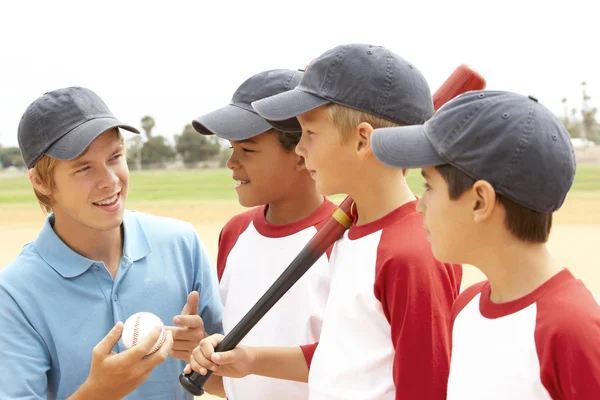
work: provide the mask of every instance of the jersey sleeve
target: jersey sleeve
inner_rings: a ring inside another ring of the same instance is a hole
[[[0,399],[47,399],[47,373],[50,369],[50,355],[43,340],[28,320],[26,316],[15,300],[4,287],[0,284],[0,343]]]
[[[217,266],[217,276],[220,283],[225,270],[229,254],[235,245],[239,237],[246,229],[252,220],[255,213],[260,211],[260,208],[251,210],[235,216],[224,226],[219,235],[218,243]]]
[[[318,341],[314,343],[300,346],[300,347],[302,351],[308,367],[310,370],[311,363],[315,352],[318,345]]]
[[[553,399],[570,400],[580,400],[597,398],[600,392],[600,308],[591,294],[580,285],[580,290],[565,293],[563,297],[550,302],[539,301],[535,335],[536,345],[540,366],[540,372],[542,383]]]
[[[417,232],[411,232],[412,239],[406,234],[395,235],[393,231],[387,235],[384,229],[378,251],[375,286],[375,295],[382,304],[383,311],[391,326],[391,338],[395,351],[393,367],[393,378],[396,390],[396,399],[445,399],[450,365],[451,339],[451,307],[460,289],[461,266],[440,263],[433,256],[425,232],[419,232],[417,227]]]

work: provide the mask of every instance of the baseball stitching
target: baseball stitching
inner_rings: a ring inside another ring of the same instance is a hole
[[[153,348],[150,352],[150,354],[156,352],[162,345],[164,341],[166,336],[164,333],[164,327],[161,333],[161,334],[161,335],[159,339]]]
[[[133,336],[132,343],[132,347],[137,345],[139,332],[138,334],[139,324],[141,319],[143,315],[141,312],[136,318],[136,320],[134,326]]]

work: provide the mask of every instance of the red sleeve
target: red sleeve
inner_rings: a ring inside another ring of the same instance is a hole
[[[570,400],[580,400],[598,398],[600,391],[600,308],[590,292],[578,281],[571,281],[569,290],[557,296],[540,299],[537,304],[537,312],[535,338],[540,365],[540,373],[542,383],[553,399]]]
[[[243,233],[253,219],[256,212],[260,212],[260,207],[259,207],[234,216],[231,220],[230,219],[220,232],[218,242],[217,267],[217,274],[220,282],[225,269],[228,256],[238,239],[241,233]]]
[[[315,352],[318,345],[318,342],[314,342],[316,343],[300,346],[300,347],[302,351],[307,365],[310,370],[311,363]]]
[[[460,265],[444,264],[434,259],[421,219],[415,218],[419,223],[402,226],[402,230],[384,229],[378,249],[375,288],[375,295],[381,302],[383,311],[391,326],[391,337],[395,350],[393,370],[393,378],[396,389],[396,399],[446,399],[447,385],[450,364],[451,342],[451,313],[452,305],[459,293],[462,270]]]

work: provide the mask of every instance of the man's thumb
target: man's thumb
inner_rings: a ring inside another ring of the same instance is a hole
[[[181,315],[197,315],[198,313],[199,294],[197,291],[193,291],[188,295],[186,304],[183,309]]]
[[[123,329],[123,323],[119,321],[99,343],[95,346],[94,351],[99,353],[103,355],[107,355],[111,354],[113,348],[117,344],[121,337]]]

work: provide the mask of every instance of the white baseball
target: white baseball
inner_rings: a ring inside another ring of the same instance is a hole
[[[157,326],[162,328],[161,333],[157,341],[151,350],[146,354],[148,355],[154,353],[161,347],[165,340],[166,334],[164,325],[160,318],[154,314],[147,312],[140,312],[130,316],[124,324],[122,335],[122,339],[124,346],[128,349],[135,346]]]

